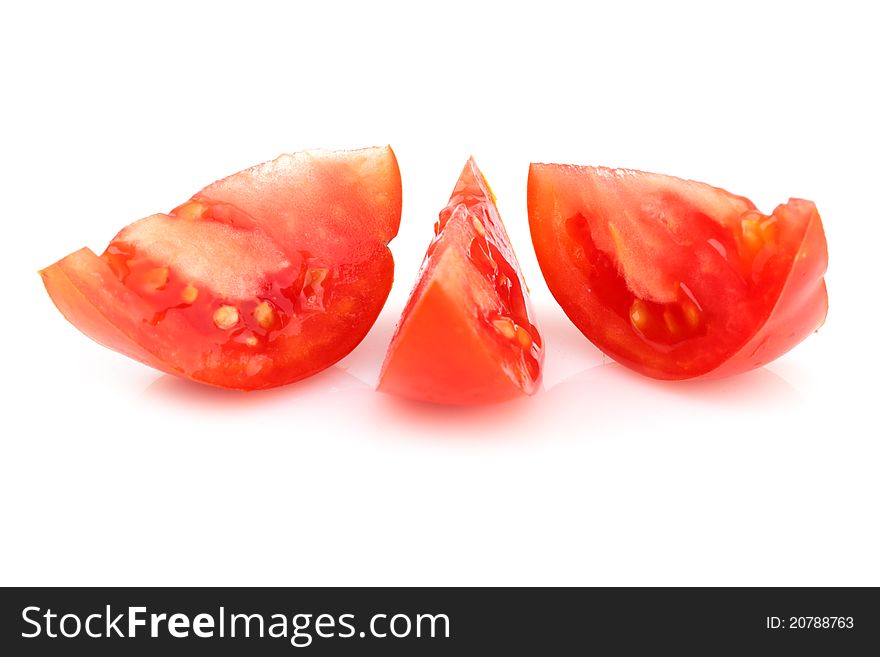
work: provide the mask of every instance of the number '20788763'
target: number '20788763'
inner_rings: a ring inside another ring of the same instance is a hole
[[[824,616],[794,616],[786,618],[782,618],[775,616],[766,616],[766,629],[852,629],[854,626],[854,618],[851,616],[844,617]]]

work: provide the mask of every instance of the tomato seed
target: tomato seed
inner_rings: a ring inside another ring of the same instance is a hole
[[[213,315],[213,322],[220,330],[227,330],[235,326],[239,321],[239,311],[233,306],[227,305],[223,305],[216,310]]]
[[[684,316],[688,324],[692,328],[696,328],[700,323],[700,312],[696,306],[691,301],[684,301],[681,306]]]
[[[506,338],[509,339],[516,337],[516,327],[512,320],[503,317],[491,321],[494,327],[494,328]]]
[[[644,303],[640,298],[633,301],[630,310],[630,319],[633,326],[638,330],[643,330],[647,325],[649,318],[648,310]]]
[[[681,331],[678,321],[675,317],[671,309],[667,307],[664,311],[663,314],[664,323],[666,327],[668,332],[674,335],[676,335]]]
[[[181,292],[181,297],[184,303],[191,305],[195,302],[199,294],[199,290],[195,287],[191,285],[187,285]]]
[[[167,267],[159,267],[146,270],[136,271],[131,274],[127,282],[149,293],[154,293],[164,289],[168,282],[169,275],[169,271]]]
[[[253,315],[258,324],[263,328],[268,330],[273,326],[275,319],[275,314],[271,303],[267,301],[262,301],[254,308]]]
[[[478,217],[472,217],[472,223],[474,228],[478,235],[485,236],[486,232],[485,228],[483,224]]]
[[[196,220],[201,219],[208,207],[203,204],[196,201],[190,201],[173,210],[171,214],[174,216],[184,220]]]
[[[520,345],[525,349],[530,349],[532,345],[532,339],[527,330],[520,326],[516,326],[515,332],[516,338]]]

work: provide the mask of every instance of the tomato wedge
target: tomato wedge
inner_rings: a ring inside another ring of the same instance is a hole
[[[764,365],[795,346],[824,322],[828,306],[824,277],[827,264],[827,248],[821,220],[813,202],[793,198],[765,216],[748,199],[702,183],[638,171],[552,164],[531,164],[528,186],[529,219],[534,248],[549,288],[571,320],[599,348],[620,363],[651,377],[666,379],[731,375]]]
[[[393,260],[387,244],[397,233],[401,211],[401,181],[396,159],[390,147],[350,151],[315,151],[284,155],[209,185],[170,213],[150,216],[123,228],[100,257],[83,248],[40,272],[53,302],[70,322],[97,342],[164,371],[218,387],[251,390],[287,384],[326,368],[349,353],[365,336],[386,301],[393,279]]]
[[[380,377],[379,390],[418,400],[461,405],[498,402],[535,391],[542,373],[543,347],[518,262],[494,202],[495,198],[472,157],[467,162],[448,203],[435,224],[435,235],[428,249],[416,284],[406,305],[387,353]]]

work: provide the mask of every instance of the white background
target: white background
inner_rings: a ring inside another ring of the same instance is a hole
[[[423,3],[5,3],[0,13],[3,247],[3,434],[0,440],[0,584],[236,585],[433,584],[880,584],[877,394],[878,130],[877,21],[858,8],[871,3],[642,4],[540,2],[515,4]],[[263,393],[242,394],[213,390],[165,376],[92,343],[62,319],[43,289],[36,271],[85,244],[99,252],[123,224],[178,204],[208,182],[287,151],[313,147],[350,148],[389,143],[398,155],[404,186],[403,226],[393,246],[397,282],[384,312],[363,344],[337,366],[303,383]],[[830,249],[828,321],[819,333],[765,369],[720,382],[657,383],[612,365],[569,323],[546,289],[528,238],[525,193],[530,160],[625,166],[703,180],[751,197],[766,212],[792,195],[814,199],[823,215]],[[487,409],[453,410],[404,403],[372,391],[385,349],[443,204],[470,153],[490,180],[529,283],[547,341],[545,389],[532,398]]]

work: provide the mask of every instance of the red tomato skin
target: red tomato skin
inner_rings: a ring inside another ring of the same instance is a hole
[[[494,204],[494,196],[472,158],[465,167],[447,206],[435,228],[438,233],[428,250],[417,282],[403,312],[383,365],[378,386],[380,391],[418,401],[461,406],[497,403],[534,393],[539,384],[543,357],[543,348],[523,279],[508,237]],[[510,303],[499,301],[499,294],[474,262],[470,252],[475,244],[483,244],[483,239],[491,239],[494,257],[513,284],[502,291],[512,290]],[[497,311],[499,317],[516,317],[516,326],[527,326],[532,345],[518,357],[518,347],[511,347],[511,340],[500,336],[487,319]]]
[[[749,200],[708,185],[657,174],[569,165],[531,164],[527,194],[532,241],[547,285],[568,316],[587,338],[614,360],[648,377],[668,380],[726,377],[761,366],[791,349],[823,323],[828,308],[824,276],[827,265],[827,248],[820,218],[812,202],[794,199],[776,209],[772,215],[760,215],[782,223],[788,269],[770,285],[759,286],[738,298],[733,288],[738,276],[716,262],[713,270],[702,273],[674,251],[681,245],[670,241],[669,252],[639,264],[660,278],[665,267],[690,268],[692,285],[709,275],[730,281],[732,287],[723,291],[734,311],[726,321],[716,312],[716,320],[709,327],[714,339],[698,338],[668,347],[648,343],[634,331],[630,323],[600,298],[584,271],[599,266],[573,243],[563,227],[567,218],[590,195],[603,196],[602,181],[612,174],[622,173],[613,181],[633,196],[636,209],[641,200],[639,185],[657,185],[699,200],[701,212],[709,206],[718,209],[721,226],[737,225],[743,213],[757,212]],[[704,242],[691,251],[693,263],[706,262]],[[614,207],[591,222],[609,221]],[[733,334],[727,322],[737,323]],[[725,344],[719,344],[717,336],[724,336]],[[645,228],[657,232],[656,224]],[[594,202],[602,207],[602,197]],[[735,261],[730,269],[743,264]]]
[[[773,309],[763,324],[742,348],[717,368],[706,374],[705,378],[720,378],[763,366],[784,354],[816,331],[824,324],[828,310],[828,298],[824,275],[827,269],[828,255],[826,239],[819,214],[813,202],[792,198],[787,205],[789,211],[808,215],[810,218],[791,270]]]
[[[154,298],[130,288],[109,264],[114,256],[99,257],[87,249],[79,250],[40,272],[49,295],[62,314],[81,331],[99,343],[163,371],[217,387],[242,390],[264,389],[297,381],[332,365],[357,346],[372,326],[386,300],[393,281],[393,260],[386,244],[398,230],[401,205],[401,185],[396,159],[390,147],[356,151],[289,154],[208,186],[220,199],[207,198],[204,190],[195,196],[218,214],[210,220],[224,222],[241,232],[245,244],[252,234],[266,244],[266,236],[295,262],[307,262],[301,254],[306,246],[318,262],[331,268],[332,286],[319,310],[303,312],[287,325],[272,327],[259,336],[248,333],[244,316],[233,333],[220,335],[210,316],[194,318],[178,305],[157,314]],[[279,301],[275,312],[301,312],[292,305],[272,287],[273,271],[251,272],[251,279],[265,281],[254,290],[259,297],[275,294]],[[302,183],[317,178],[324,191],[339,192],[339,198],[325,198],[324,205],[334,234],[320,224],[321,190]],[[250,190],[248,212],[234,205],[236,188]],[[182,205],[179,218],[158,215],[142,221],[183,221],[193,202]],[[276,223],[298,216],[303,220],[290,222],[291,235],[279,230]],[[198,298],[212,297],[209,285],[202,281]],[[304,197],[302,215],[296,214],[297,196]],[[270,202],[253,193],[254,188],[275,199]],[[127,226],[110,245],[127,237]],[[335,170],[342,182],[331,186]],[[245,346],[244,337],[249,335],[255,346]],[[227,303],[220,294],[214,306]],[[241,186],[241,175],[250,185]],[[260,187],[259,173],[266,174]]]

